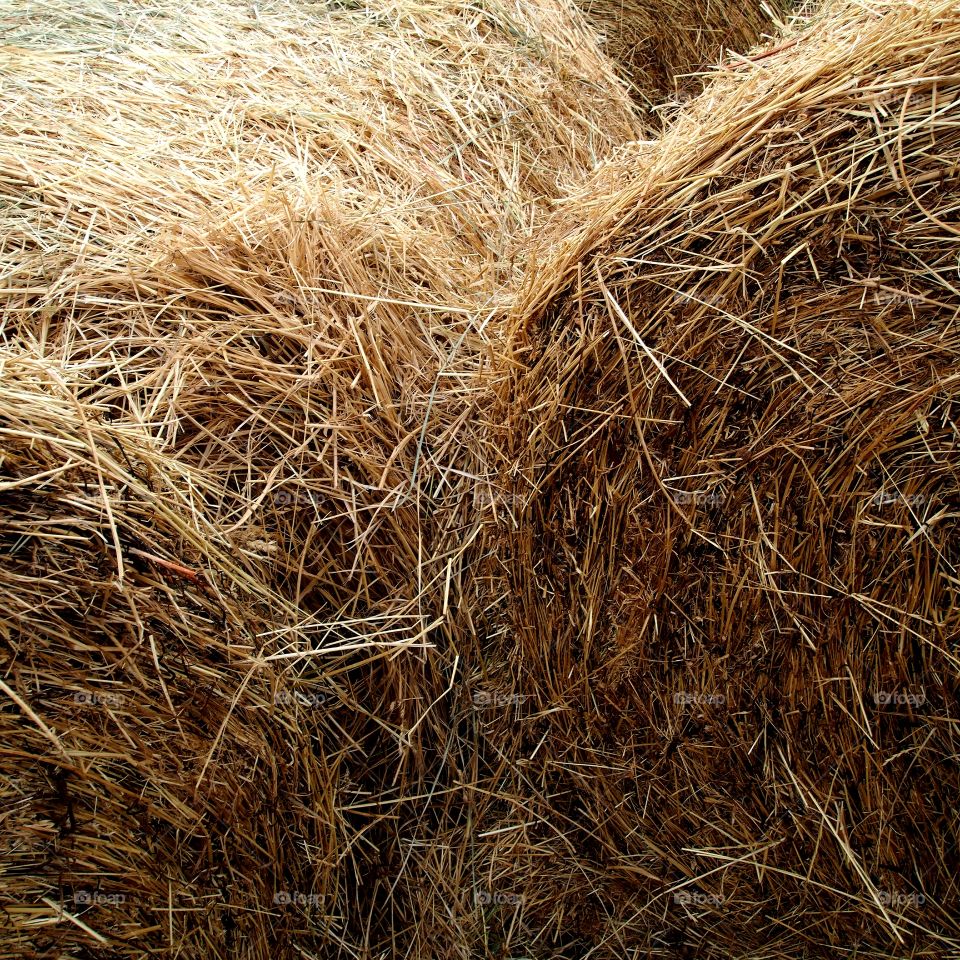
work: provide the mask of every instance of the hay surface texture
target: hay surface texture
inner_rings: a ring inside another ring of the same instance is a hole
[[[0,957],[493,958],[942,956],[957,948],[957,311],[960,13],[942,0],[830,5],[759,56],[720,72],[659,143],[645,142],[633,105],[578,11],[561,0],[530,4],[176,3],[0,3],[0,650]]]
[[[562,840],[542,833],[541,865],[510,878],[516,892],[552,890],[554,930],[578,920],[595,956],[797,957],[942,957],[958,949],[958,574],[960,311],[960,10],[954,2],[830,4],[769,52],[717,76],[662,140],[610,163],[569,203],[518,307],[518,347],[529,365],[515,385],[516,494],[524,503],[512,575],[516,690],[530,697],[514,754],[539,797],[526,823],[565,823]]]
[[[444,744],[429,707],[452,683],[445,659],[431,666],[425,647],[453,634],[463,554],[490,497],[473,411],[500,332],[490,316],[512,288],[523,244],[560,188],[637,131],[631,104],[573,8],[550,0],[521,7],[431,3],[17,3],[0,1],[0,499],[2,822],[0,955],[229,957],[386,956],[399,949],[434,957],[476,935],[472,894],[455,903],[416,877],[417,857],[443,860],[440,846],[410,846],[435,820],[417,826],[437,781],[422,741]]]

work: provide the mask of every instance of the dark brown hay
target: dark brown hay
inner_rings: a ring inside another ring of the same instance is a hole
[[[80,943],[109,955],[140,956],[148,948],[189,956],[219,955],[244,942],[268,943],[295,922],[271,908],[275,890],[337,889],[331,878],[340,831],[331,806],[333,771],[311,754],[310,726],[297,723],[296,676],[263,659],[264,630],[297,621],[297,612],[279,596],[270,596],[233,557],[203,503],[206,480],[160,452],[152,438],[131,424],[111,423],[108,406],[83,399],[91,386],[87,372],[5,350],[0,357],[3,521],[0,527],[3,671],[2,957],[60,956]],[[229,910],[217,901],[229,889]]]
[[[662,142],[621,149],[560,212],[512,324],[502,322],[530,248],[558,191],[643,129],[580,18],[564,4],[254,3],[37,3],[13,10],[0,64],[7,105],[0,117],[0,500],[2,697],[0,940],[7,956],[465,958],[940,956],[956,948],[956,531],[955,332],[958,13],[943,1],[834,7],[751,62],[730,65]]]
[[[518,348],[526,359],[506,435],[514,441],[520,534],[508,570],[516,607],[502,651],[513,660],[514,690],[530,698],[503,751],[528,803],[513,816],[538,858],[502,881],[524,898],[523,923],[572,946],[530,949],[531,955],[706,957],[946,957],[960,949],[958,898],[958,562],[960,331],[960,9],[954,2],[885,2],[832,4],[796,28],[776,49],[717,75],[663,139],[614,160],[570,202],[518,308]]]

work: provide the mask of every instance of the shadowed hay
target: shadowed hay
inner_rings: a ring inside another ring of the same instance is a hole
[[[131,424],[111,423],[107,406],[82,399],[90,384],[82,367],[67,369],[5,350],[0,357],[0,469],[4,500],[0,581],[5,605],[0,630],[5,653],[2,828],[3,956],[53,956],[74,943],[141,956],[148,945],[177,947],[187,955],[217,954],[237,930],[253,940],[282,935],[291,920],[270,916],[275,889],[328,888],[342,827],[333,808],[334,757],[331,770],[311,754],[310,728],[296,723],[296,708],[281,706],[293,692],[291,675],[262,657],[266,630],[299,619],[293,606],[270,594],[230,555],[230,545],[206,515],[207,480],[162,452]],[[210,895],[229,888],[234,917]],[[302,843],[315,851],[311,858],[295,853]]]
[[[589,22],[602,38],[604,50],[618,66],[622,74],[630,83],[638,100],[657,109],[664,99],[696,88],[691,74],[715,63],[728,49],[741,54],[759,42],[764,34],[775,33],[789,3],[784,0],[742,0],[738,3],[692,2],[680,0],[580,0],[580,6]]]
[[[960,10],[954,2],[840,3],[800,21],[779,46],[716,76],[660,142],[627,152],[597,173],[561,214],[517,309],[517,349],[529,365],[516,379],[513,413],[503,433],[514,443],[520,526],[504,589],[516,597],[512,628],[501,646],[514,663],[515,690],[528,698],[504,750],[526,802],[513,824],[525,836],[532,860],[507,864],[502,883],[527,905],[519,914],[531,929],[581,932],[580,956],[815,957],[941,957],[960,946],[958,915],[958,561],[960,330]]]
[[[0,955],[252,957],[391,955],[398,948],[436,957],[473,935],[474,902],[436,904],[441,922],[424,923],[423,889],[397,888],[397,842],[422,813],[444,735],[429,707],[461,674],[425,650],[456,635],[464,553],[494,501],[484,463],[492,458],[476,417],[502,333],[492,318],[514,287],[526,241],[560,188],[639,131],[631,104],[573,8],[552,0],[513,9],[498,4],[66,3],[3,4],[0,56],[0,508],[3,761]]]

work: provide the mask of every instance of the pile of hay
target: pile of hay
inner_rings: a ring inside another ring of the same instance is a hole
[[[859,3],[839,1],[801,21],[773,49],[716,75],[659,143],[640,147],[608,164],[568,204],[517,308],[517,353],[528,365],[515,379],[505,439],[513,441],[519,528],[505,563],[515,607],[501,656],[513,659],[514,691],[528,698],[505,753],[529,788],[515,821],[538,858],[510,877],[510,889],[537,902],[521,919],[535,929],[582,930],[581,955],[735,957],[942,956],[960,947],[957,895],[960,771],[957,760],[960,519],[960,9],[953,1]]]
[[[0,634],[3,649],[0,869],[0,956],[58,955],[305,956],[341,944],[350,955],[380,955],[399,939],[432,956],[444,951],[445,928],[422,929],[421,889],[412,902],[392,876],[398,820],[425,805],[438,734],[430,704],[456,679],[457,651],[426,656],[458,631],[458,590],[475,516],[492,512],[478,408],[502,332],[491,318],[516,284],[526,243],[561,188],[641,130],[632,103],[574,8],[559,0],[514,6],[449,3],[129,2],[40,0],[2,10],[0,164]],[[447,925],[462,925],[448,904],[435,906]],[[445,524],[464,536],[448,552]]]
[[[31,0],[2,11],[0,178],[0,957],[376,958],[937,955],[960,946],[956,919],[957,457],[960,12],[944,0],[880,0],[869,10],[845,0],[799,19],[767,52],[727,63],[658,143],[573,0],[380,2]],[[710,8],[700,23],[732,34],[684,47],[677,21],[636,88],[662,91],[725,43],[752,43],[760,22]]]
[[[297,722],[296,677],[262,657],[270,634],[285,622],[295,629],[298,612],[278,596],[271,596],[232,553],[202,504],[213,491],[202,473],[181,465],[133,424],[112,420],[108,405],[83,398],[92,384],[85,368],[20,356],[9,349],[0,354],[0,487],[3,497],[0,641],[4,653],[2,783],[2,956],[63,956],[80,945],[131,954],[149,947],[217,957],[243,939],[263,943],[291,925],[291,917],[270,917],[274,890],[330,888],[340,830],[331,808],[335,770],[324,771],[311,754],[311,728]],[[226,910],[216,893],[229,890]],[[317,856],[295,853],[305,843]]]

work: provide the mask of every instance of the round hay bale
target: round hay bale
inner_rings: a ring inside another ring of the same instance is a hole
[[[489,364],[498,329],[481,321],[514,289],[524,243],[560,189],[639,131],[631,105],[574,10],[552,0],[527,8],[385,4],[378,6],[205,2],[186,10],[174,0],[152,6],[148,14],[108,0],[83,5],[44,1],[9,16],[2,68],[11,103],[2,131],[5,335],[76,363],[94,359],[114,418],[151,419],[165,448],[217,475],[223,524],[236,533],[269,514],[272,568],[323,607],[396,594],[416,559],[414,506],[430,478],[449,493],[453,475],[437,467],[453,453],[467,394],[458,380]],[[250,473],[251,457],[270,469]],[[318,514],[326,520],[323,537],[316,536]]]
[[[540,865],[517,866],[509,887],[537,906],[523,920],[589,955],[833,957],[846,950],[869,956],[942,956],[960,947],[956,886],[960,768],[955,757],[958,715],[960,399],[960,10],[954,2],[886,0],[868,6],[840,1],[798,23],[777,47],[718,73],[657,145],[643,145],[610,162],[564,209],[517,309],[517,352],[527,363],[511,385],[514,495],[523,499],[505,587],[517,599],[502,655],[514,661],[514,688],[529,699],[502,753],[521,757],[537,821],[557,828],[537,834]]]
[[[449,802],[455,831],[465,808],[452,797],[466,767],[433,703],[460,678],[463,559],[488,508],[487,444],[479,418],[503,333],[494,317],[516,287],[528,240],[563,187],[641,131],[632,103],[576,10],[561,0],[524,4],[229,2],[32,0],[5,8],[0,65],[5,105],[0,121],[0,499],[2,674],[3,943],[17,956],[265,957],[423,955],[471,949],[476,904],[419,881],[449,874],[441,856],[416,865],[424,838],[448,830],[433,794]]]

